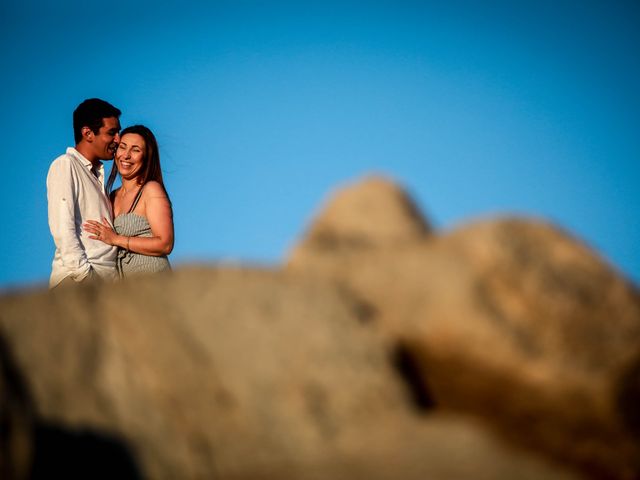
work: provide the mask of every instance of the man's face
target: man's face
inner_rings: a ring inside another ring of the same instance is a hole
[[[113,159],[116,150],[119,142],[120,123],[118,117],[108,117],[103,119],[103,124],[97,134],[92,134],[91,149],[94,157],[103,160],[109,160]]]

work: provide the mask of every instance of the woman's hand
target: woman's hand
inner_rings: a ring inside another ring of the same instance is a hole
[[[114,230],[104,217],[103,217],[101,222],[89,220],[83,225],[84,230],[92,234],[89,238],[101,241],[109,245],[116,245],[116,241],[119,236]]]

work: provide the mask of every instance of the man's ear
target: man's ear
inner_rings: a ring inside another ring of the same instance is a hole
[[[86,126],[83,126],[81,130],[83,140],[87,141],[88,142],[92,142],[94,136],[93,132],[90,127]]]

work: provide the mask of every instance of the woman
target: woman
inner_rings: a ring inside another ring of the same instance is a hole
[[[113,207],[114,218],[113,229],[104,217],[102,222],[91,220],[84,224],[85,230],[92,234],[89,238],[119,247],[117,265],[121,279],[138,273],[154,273],[171,269],[167,256],[173,250],[174,234],[171,204],[163,184],[157,142],[152,132],[146,126],[136,125],[124,129],[120,135],[120,142],[115,153],[115,166],[112,170],[107,185]],[[121,178],[121,187],[111,192],[117,173]]]

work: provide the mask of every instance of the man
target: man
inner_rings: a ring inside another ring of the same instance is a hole
[[[95,98],[83,101],[73,113],[73,126],[76,145],[54,160],[50,167],[47,178],[48,215],[50,229],[56,247],[49,284],[50,289],[64,283],[73,284],[98,278],[107,279],[117,279],[116,264],[117,247],[89,238],[89,233],[82,229],[83,222],[92,219],[112,218],[111,203],[105,192],[105,175],[102,160],[112,160],[119,141],[120,124],[119,119],[121,111],[107,102]]]

